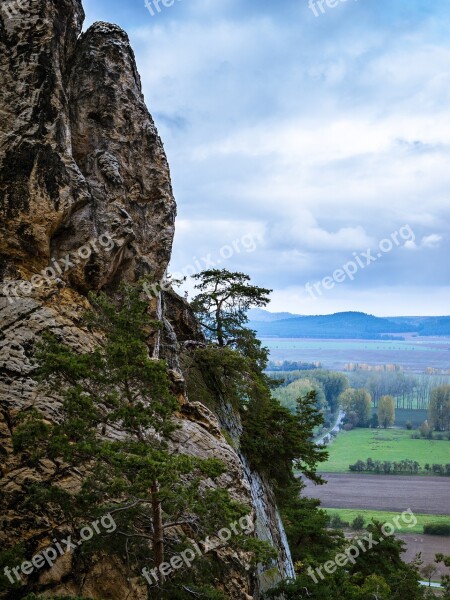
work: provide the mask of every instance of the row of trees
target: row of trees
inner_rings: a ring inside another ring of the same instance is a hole
[[[380,461],[369,458],[367,461],[359,460],[349,466],[349,470],[353,472],[371,472],[379,474],[408,474],[413,475],[424,471],[429,474],[434,474],[444,476],[450,476],[450,463],[445,465],[439,464],[427,464],[422,468],[418,462],[408,459],[393,462],[389,461]]]
[[[394,425],[395,419],[395,404],[394,399],[390,396],[383,396],[380,400],[378,406],[378,412],[374,421],[372,411],[372,400],[368,391],[364,389],[349,388],[341,394],[340,399],[341,406],[345,410],[347,422],[354,426],[360,427],[381,426],[385,429]]]
[[[283,405],[292,409],[295,405],[296,399],[306,391],[315,391],[318,399],[318,407],[333,414],[338,410],[340,395],[348,388],[348,381],[345,375],[337,372],[319,369],[312,370],[303,370],[286,373],[271,373],[276,381],[281,382],[274,395],[281,401]]]
[[[295,413],[296,398],[312,391],[316,393],[319,409],[335,413],[340,405],[346,410],[348,423],[352,426],[367,427],[367,426],[388,428],[394,425],[396,408],[405,407],[405,402],[399,402],[399,394],[405,395],[411,387],[422,381],[426,381],[426,401],[418,403],[417,408],[421,407],[428,408],[430,427],[437,431],[446,431],[450,429],[450,385],[440,385],[432,388],[432,381],[439,381],[435,376],[426,376],[416,379],[401,372],[390,372],[372,373],[368,378],[366,372],[352,373],[353,387],[349,387],[347,376],[341,373],[318,369],[314,370],[299,370],[287,373],[275,373],[275,378],[282,383],[274,395],[285,406]],[[376,420],[373,419],[372,408],[376,409]],[[365,386],[360,385],[364,379]]]
[[[421,469],[418,462],[407,459],[396,462],[374,460],[370,458],[365,461],[359,460],[355,463],[348,466],[351,472],[373,472],[379,474],[407,473],[408,474],[418,474]]]
[[[348,388],[340,395],[339,400],[342,407],[347,412],[347,420],[351,425],[361,427],[376,426],[372,416],[372,398],[369,392],[363,388]],[[450,430],[450,386],[445,385],[436,388],[432,390],[429,404],[429,423],[430,429],[439,432],[444,432]],[[385,429],[394,425],[395,421],[395,400],[391,395],[386,395],[379,398],[377,412],[377,424]]]
[[[449,376],[443,375],[428,374],[414,375],[400,371],[388,372],[378,372],[358,370],[351,372],[348,376],[352,387],[361,388],[365,388],[371,394],[375,408],[377,408],[380,398],[387,395],[394,397],[396,402],[396,408],[409,409],[428,409],[431,393],[434,388],[444,386],[449,384]]]

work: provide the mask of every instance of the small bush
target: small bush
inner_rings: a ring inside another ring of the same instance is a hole
[[[360,530],[364,529],[365,521],[363,516],[362,515],[358,515],[353,521],[351,525],[353,530]]]
[[[442,523],[440,524],[433,523],[425,524],[423,528],[424,534],[439,536],[450,536],[450,525]]]
[[[412,430],[413,426],[411,421],[407,421],[405,426],[406,426],[407,431],[408,430]]]
[[[344,521],[337,513],[330,518],[329,524],[331,528],[336,529],[341,529],[348,528],[350,527],[350,523],[346,521]]]

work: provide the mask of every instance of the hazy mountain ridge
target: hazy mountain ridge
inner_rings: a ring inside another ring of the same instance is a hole
[[[259,309],[249,312],[250,325],[260,336],[287,337],[335,338],[346,339],[381,339],[385,336],[401,337],[402,334],[410,333],[420,336],[450,336],[450,316],[434,317],[421,316],[417,317],[377,317],[366,313],[350,311],[326,315],[305,316],[288,313],[271,313]]]

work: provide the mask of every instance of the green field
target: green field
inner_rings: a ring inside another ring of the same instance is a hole
[[[389,430],[355,429],[348,432],[341,432],[328,448],[329,454],[329,461],[320,464],[318,470],[322,472],[349,472],[349,465],[361,460],[365,461],[369,458],[382,461],[399,461],[406,459],[417,461],[423,469],[425,463],[450,464],[450,441],[445,441],[418,439],[412,439],[410,431],[393,429]]]
[[[402,515],[400,513],[380,511],[361,510],[339,509],[326,509],[326,512],[331,516],[338,514],[344,521],[351,523],[358,515],[362,515],[364,517],[366,526],[373,519],[383,522],[393,523],[393,519]],[[408,533],[423,534],[423,526],[429,523],[442,524],[449,524],[450,520],[450,516],[433,515],[415,514],[418,523],[413,527],[409,527],[403,523],[400,517],[399,522],[403,525],[403,529],[398,531],[397,533]]]

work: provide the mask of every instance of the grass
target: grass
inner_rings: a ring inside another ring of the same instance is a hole
[[[355,429],[354,430],[340,433],[332,444],[328,447],[329,455],[328,461],[320,464],[318,470],[322,472],[349,472],[349,465],[360,459],[365,461],[369,458],[382,461],[399,461],[405,459],[410,459],[418,462],[422,468],[426,463],[445,464],[450,463],[450,441],[442,440],[411,439],[411,431],[393,429],[389,430]]]
[[[415,514],[418,523],[413,527],[409,527],[402,522],[401,513],[381,511],[340,509],[325,509],[330,516],[339,515],[341,519],[351,524],[354,519],[359,515],[364,517],[366,526],[373,519],[383,522],[388,522],[394,524],[393,519],[399,516],[399,523],[404,527],[396,533],[406,534],[405,533],[423,534],[423,526],[429,523],[448,524],[450,521],[450,516]],[[408,514],[406,518],[409,521],[411,517]]]

